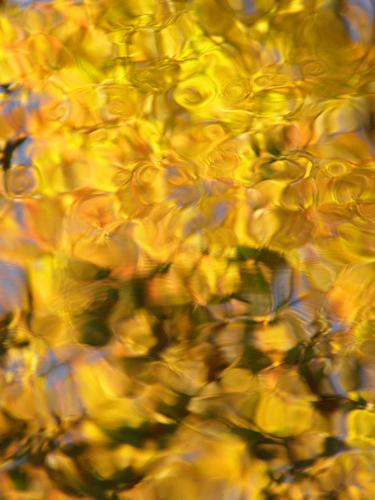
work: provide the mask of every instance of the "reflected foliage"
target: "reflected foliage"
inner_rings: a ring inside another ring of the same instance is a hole
[[[374,3],[369,0],[50,0],[8,0],[0,4],[0,499],[186,500],[305,499],[375,499],[375,218],[375,97]]]

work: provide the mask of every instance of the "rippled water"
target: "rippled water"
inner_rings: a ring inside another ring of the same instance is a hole
[[[146,0],[24,1],[0,3],[0,146],[2,150],[0,188],[0,498],[5,500],[84,499],[113,500],[373,499],[375,495],[375,284],[375,129],[374,2],[367,0]]]

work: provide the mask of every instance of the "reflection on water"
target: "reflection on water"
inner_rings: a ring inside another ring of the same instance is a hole
[[[2,1],[0,16],[0,165],[0,497],[6,499],[188,500],[211,499],[311,498],[374,499],[375,385],[374,150],[374,6],[372,1],[279,0],[57,1]]]

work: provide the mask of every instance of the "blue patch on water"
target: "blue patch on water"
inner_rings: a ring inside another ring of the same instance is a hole
[[[35,95],[31,95],[29,98],[27,105],[27,109],[31,111],[39,108],[41,104],[41,100],[39,96]]]
[[[10,113],[16,109],[20,107],[20,103],[18,100],[14,99],[9,99],[11,100],[6,101],[3,106],[3,112],[6,113]]]
[[[244,0],[243,5],[244,12],[247,14],[253,14],[256,10],[253,0]]]
[[[0,310],[2,314],[4,314],[16,308],[22,308],[26,284],[26,275],[23,269],[15,264],[3,261],[0,261]]]
[[[58,360],[57,356],[55,354],[52,350],[49,350],[39,369],[38,374],[39,376],[44,375],[46,374],[56,366],[58,366],[59,361]]]
[[[32,164],[32,160],[30,152],[31,149],[30,146],[33,142],[32,138],[28,137],[14,152],[12,156],[12,162],[29,166]]]
[[[338,376],[336,373],[332,373],[330,376],[330,381],[334,390],[336,394],[343,396],[347,396],[346,392],[343,388],[341,384]]]
[[[354,5],[358,4],[365,10],[367,15],[369,19],[373,17],[374,13],[375,5],[375,0],[354,0]]]
[[[360,35],[359,33],[352,22],[345,17],[343,15],[342,20],[349,35],[351,39],[355,42],[359,42],[360,40]]]
[[[288,300],[291,293],[291,283],[292,273],[290,268],[284,267],[279,270],[276,274],[272,285],[272,289],[274,305],[274,310],[278,309],[280,306]],[[291,302],[294,296],[292,293]]]
[[[170,198],[176,203],[179,208],[181,208],[186,205],[188,205],[193,201],[195,197],[194,188],[190,186],[181,186],[177,188],[171,193]]]
[[[20,226],[25,226],[26,222],[25,217],[24,206],[25,205],[19,202],[15,202],[13,206],[13,207],[15,218],[17,222]]]
[[[51,3],[52,0],[11,0],[11,3],[13,3],[25,8],[25,7],[29,7],[36,3]]]
[[[215,222],[216,224],[220,224],[224,219],[228,212],[228,205],[225,203],[218,203],[215,207]]]
[[[24,464],[28,461],[29,457],[29,455],[25,455],[20,458],[14,459],[5,463],[1,466],[1,472],[7,472],[17,468]]]
[[[48,385],[53,387],[56,384],[60,381],[63,380],[69,376],[69,371],[66,365],[65,364],[61,364],[52,370],[47,376],[47,381]]]

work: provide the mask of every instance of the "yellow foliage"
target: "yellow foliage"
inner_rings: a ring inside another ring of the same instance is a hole
[[[375,413],[365,410],[353,410],[349,415],[348,420],[348,424],[349,440],[355,444],[358,444],[364,446],[372,445],[375,439]]]
[[[256,422],[260,429],[266,433],[282,437],[297,435],[308,430],[311,427],[313,419],[313,412],[310,404],[306,401],[294,398],[281,394],[270,394],[263,395],[257,409],[256,418]]]
[[[129,500],[280,499],[327,498],[373,500],[374,492],[374,307],[375,191],[374,7],[369,0],[84,0],[3,0],[0,7],[0,497],[5,499],[116,498]]]

